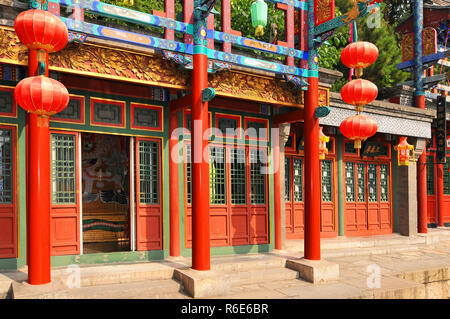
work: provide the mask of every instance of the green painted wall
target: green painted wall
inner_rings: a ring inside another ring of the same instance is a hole
[[[338,181],[338,236],[345,236],[344,225],[344,200],[343,196],[344,192],[343,177],[343,153],[342,149],[343,145],[343,137],[340,133],[337,136],[337,159]]]

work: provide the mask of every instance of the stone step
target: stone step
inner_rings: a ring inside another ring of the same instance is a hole
[[[407,237],[398,235],[398,237],[392,237],[395,235],[390,235],[386,236],[382,235],[382,236],[347,238],[343,237],[341,238],[321,239],[321,248],[323,251],[330,250],[342,249],[359,248],[384,247],[402,245],[414,245],[431,243],[436,240],[435,236],[425,236],[421,236]],[[285,250],[290,251],[304,251],[304,240],[285,240]]]
[[[182,263],[175,263],[164,261],[157,261],[159,262],[154,262],[130,264],[120,264],[110,265],[75,267],[60,267],[56,269],[52,269],[52,280],[56,280],[65,283],[69,282],[74,275],[79,274],[80,278],[80,286],[84,287],[91,286],[137,282],[149,280],[164,280],[173,278],[174,270],[178,268],[187,268],[188,266]]]
[[[271,282],[289,280],[298,280],[298,272],[290,269],[284,268],[272,268],[274,269],[269,269],[254,271],[248,271],[230,274],[230,281],[231,287],[234,287],[244,285]]]
[[[267,254],[257,254],[259,255],[239,256],[235,257],[231,256],[221,257],[216,257],[212,259],[211,264],[211,269],[219,271],[226,273],[241,272],[246,272],[254,270],[262,270],[278,268],[283,268],[285,265],[285,259],[275,256]]]
[[[116,284],[89,286],[77,288],[73,288],[63,287],[57,283],[50,284],[46,287],[32,287],[26,283],[13,283],[13,298],[16,299],[130,299],[128,298],[137,299],[141,298],[148,299],[155,299],[159,298],[170,299],[189,298],[181,292],[180,282],[170,279],[164,280],[149,280],[145,281]]]

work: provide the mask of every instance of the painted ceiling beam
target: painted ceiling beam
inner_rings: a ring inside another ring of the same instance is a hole
[[[65,23],[70,31],[86,33],[90,36],[101,38],[114,41],[119,41],[132,44],[156,49],[165,50],[192,55],[193,53],[193,45],[175,41],[150,36],[93,24],[82,21],[60,17]],[[208,58],[256,69],[273,72],[281,75],[288,74],[301,77],[308,77],[308,70],[304,69],[277,63],[253,58],[225,52],[207,49]]]
[[[86,10],[106,17],[115,18],[129,22],[143,25],[163,28],[191,35],[193,34],[193,25],[171,19],[145,13],[112,5],[97,1],[81,0],[83,1],[77,1],[77,5]],[[207,30],[207,38],[216,40],[222,42],[230,43],[240,47],[296,58],[308,60],[308,53],[294,48],[290,48],[252,39],[218,31],[211,30]],[[73,6],[76,1],[70,0],[49,0],[49,2],[58,3],[65,6]]]

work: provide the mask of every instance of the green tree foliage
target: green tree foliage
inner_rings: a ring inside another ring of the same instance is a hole
[[[401,62],[401,44],[398,36],[393,27],[389,25],[385,16],[381,13],[379,27],[369,27],[367,21],[371,16],[358,20],[358,40],[372,42],[377,46],[379,53],[377,60],[374,64],[364,70],[363,78],[367,79],[375,83],[378,87],[380,92],[379,97],[382,98],[381,89],[385,87],[390,87],[405,81],[411,77],[409,73],[397,70],[396,65]],[[329,41],[331,45],[327,47],[324,44],[319,51],[319,65],[324,67],[337,69],[343,73],[344,77],[338,80],[331,89],[338,92],[344,84],[348,82],[349,70],[340,60],[340,55],[344,47],[348,44],[349,34],[349,26],[347,25],[338,29]],[[351,6],[350,0],[337,0],[336,4],[342,12],[347,12]],[[385,10],[388,5],[381,3],[381,12],[389,12]]]

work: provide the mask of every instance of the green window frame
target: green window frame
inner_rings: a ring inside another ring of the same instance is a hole
[[[247,200],[246,199],[247,195],[246,170],[246,155],[245,148],[230,148],[230,168],[231,190],[231,204],[238,205],[245,205]]]
[[[267,154],[264,149],[250,149],[249,153],[250,165],[251,200],[251,204],[261,205],[266,203],[266,168],[265,170]]]
[[[11,204],[13,201],[13,186],[12,182],[13,176],[13,161],[12,156],[13,152],[12,145],[12,131],[8,129],[0,129],[0,203],[5,204]]]
[[[294,164],[293,162],[294,168],[294,178],[293,182],[294,186],[294,202],[303,202],[303,163],[302,159],[298,158],[294,158]]]
[[[450,195],[450,174],[449,170],[450,166],[450,157],[447,157],[446,159],[446,163],[444,164],[443,165],[443,188],[444,195]]]
[[[57,205],[76,204],[76,135],[72,134],[59,134],[53,133],[51,136],[51,151],[52,149],[51,157],[52,179],[52,203]]]
[[[322,165],[322,202],[332,202],[333,198],[332,193],[333,186],[332,179],[332,161],[330,160],[323,160],[321,161]]]
[[[291,175],[291,158],[289,157],[285,157],[285,200],[286,202],[290,202],[291,200]]]
[[[363,163],[357,163],[357,178],[358,198],[358,202],[365,202],[366,200],[366,193],[365,168],[365,164]]]
[[[139,191],[140,191],[139,198],[141,204],[148,205],[156,205],[160,203],[160,165],[159,142],[155,141],[139,140]]]
[[[388,177],[389,173],[389,169],[387,164],[380,164],[380,201],[383,202],[389,202],[389,181]]]
[[[435,175],[434,170],[435,172],[434,160],[434,156],[430,155],[428,156],[427,157],[427,194],[430,195],[435,195]]]
[[[377,181],[378,179],[377,168],[377,164],[368,164],[368,188],[369,192],[368,196],[369,202],[377,202],[378,200],[378,185]]]
[[[352,162],[345,162],[345,173],[346,193],[346,201],[349,202],[355,202],[355,176],[354,172],[355,168],[355,164]]]
[[[210,149],[210,164],[209,168],[210,176],[210,204],[221,205],[226,204],[226,176],[225,153],[225,147],[212,146]]]

